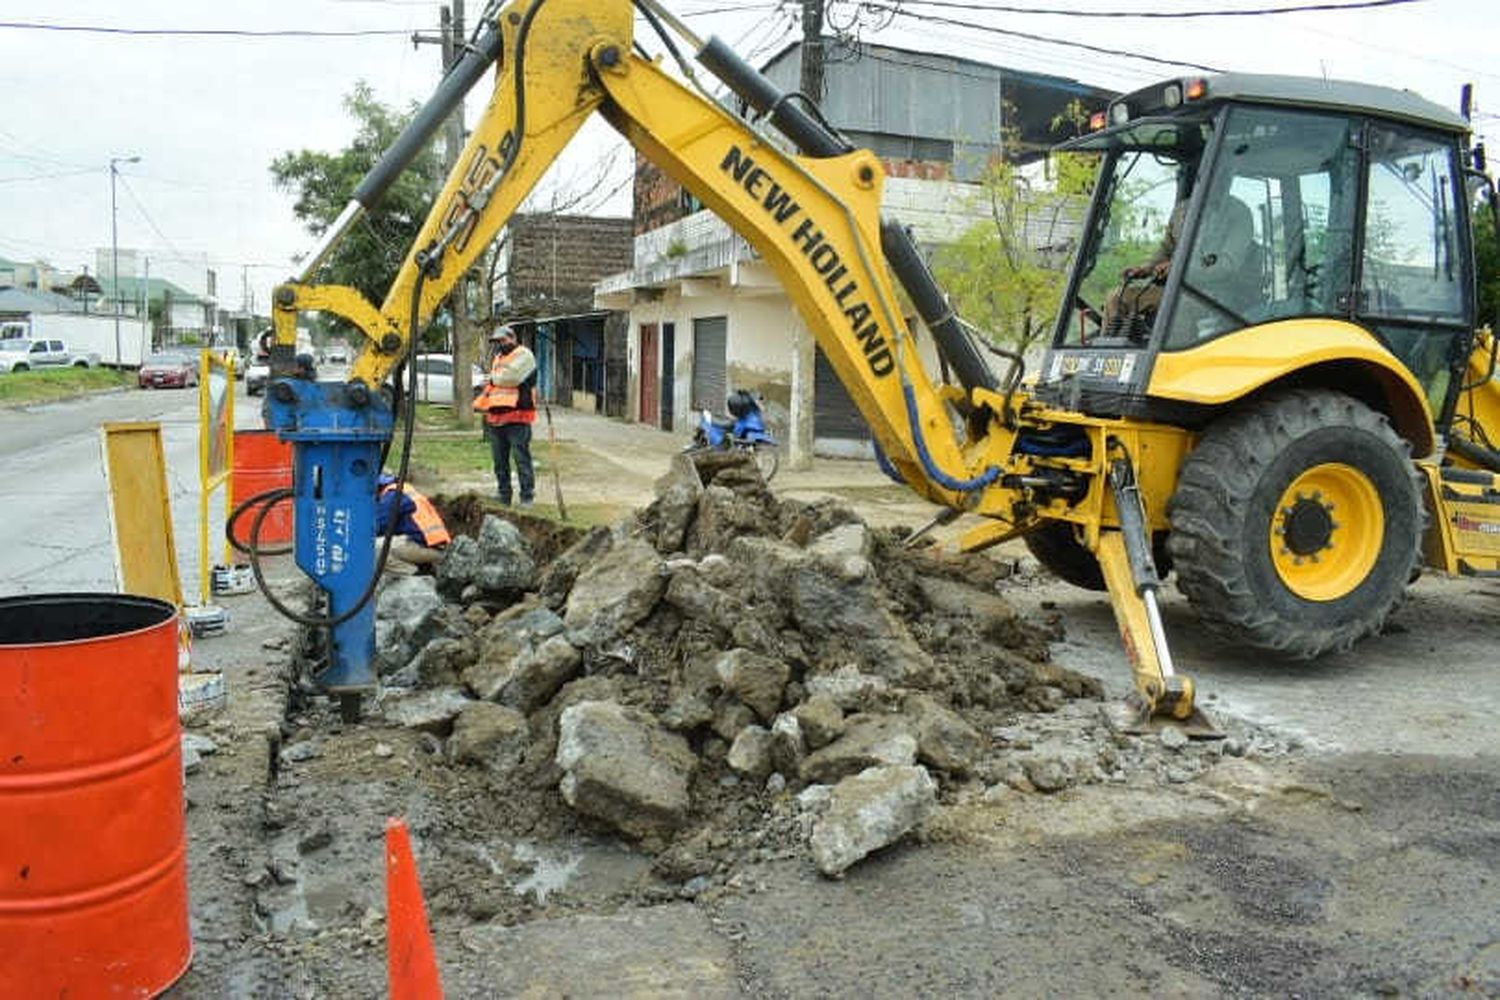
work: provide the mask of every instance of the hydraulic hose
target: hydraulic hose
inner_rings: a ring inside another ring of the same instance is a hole
[[[958,492],[973,492],[991,485],[999,479],[1002,470],[997,466],[991,466],[975,478],[963,480],[953,477],[937,466],[931,455],[922,432],[914,388],[909,382],[904,382],[903,390],[907,414],[915,448],[924,470],[930,478],[944,488]]]
[[[241,503],[230,515],[226,522],[225,528],[226,540],[236,552],[252,557],[257,549],[253,546],[239,541],[235,535],[235,529],[241,517],[254,507],[260,504],[270,506],[284,498],[283,494],[287,492],[285,488],[275,488],[252,496]],[[287,554],[292,551],[291,545],[281,548],[259,551],[263,555],[278,555]]]
[[[873,441],[874,453],[878,468],[889,478],[900,485],[907,485],[905,478],[900,472],[890,461],[878,441]]]

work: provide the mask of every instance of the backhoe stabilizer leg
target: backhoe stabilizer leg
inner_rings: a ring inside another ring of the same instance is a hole
[[[1176,673],[1156,597],[1161,584],[1153,559],[1147,519],[1128,457],[1114,458],[1109,476],[1121,522],[1119,530],[1101,530],[1095,555],[1101,568],[1134,677],[1135,689],[1115,720],[1121,729],[1132,732],[1148,732],[1173,723],[1191,736],[1212,737],[1223,735],[1195,705],[1195,686],[1191,678]]]

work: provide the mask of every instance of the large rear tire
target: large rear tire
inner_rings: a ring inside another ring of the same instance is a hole
[[[1172,531],[1168,544],[1178,575],[1178,585],[1206,624],[1232,640],[1295,660],[1344,650],[1378,630],[1399,603],[1419,561],[1425,514],[1420,481],[1406,444],[1382,416],[1353,398],[1331,391],[1299,390],[1261,400],[1212,424],[1184,464],[1169,511]]]
[[[1065,582],[1084,589],[1101,592],[1108,589],[1096,557],[1077,538],[1074,526],[1068,522],[1048,521],[1026,535],[1023,540],[1031,554],[1050,572]],[[1165,544],[1166,532],[1156,532],[1153,536],[1153,554],[1158,576],[1164,579],[1171,573],[1173,565]]]
[[[1060,521],[1048,521],[1026,535],[1024,541],[1029,551],[1045,568],[1065,582],[1087,590],[1104,591],[1106,587],[1101,568],[1093,554],[1076,538],[1072,524]]]

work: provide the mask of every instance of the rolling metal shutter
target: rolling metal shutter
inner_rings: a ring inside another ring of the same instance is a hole
[[[865,441],[873,439],[869,427],[822,350],[817,348],[815,364],[814,403],[814,438]]]
[[[726,403],[726,363],[727,317],[694,318],[693,325],[694,340],[693,344],[692,405],[695,409],[707,409],[716,415],[724,414]]]

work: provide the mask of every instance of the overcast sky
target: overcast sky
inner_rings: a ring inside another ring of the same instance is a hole
[[[255,3],[190,0],[3,0],[0,20],[10,23],[111,27],[392,32],[355,38],[257,38],[109,35],[0,27],[0,257],[94,270],[95,250],[110,246],[109,158],[140,155],[140,163],[120,165],[119,244],[148,254],[152,271],[202,293],[206,266],[218,270],[221,303],[239,309],[243,279],[261,310],[273,285],[291,273],[290,260],[313,243],[292,216],[289,197],[273,189],[267,166],[282,151],[305,148],[338,149],[352,134],[341,101],[359,79],[367,80],[382,100],[399,104],[424,99],[436,81],[439,57],[435,46],[412,47],[411,32],[436,28],[439,5],[422,0],[259,0]],[[1494,0],[1428,0],[1375,10],[1159,21],[1025,15],[906,1],[895,18],[873,8],[897,6],[897,0],[877,0],[862,7],[834,0],[830,21],[868,40],[1055,74],[1125,91],[1179,73],[1171,67],[933,21],[947,18],[1237,71],[1324,75],[1410,88],[1454,108],[1462,82],[1476,83],[1480,132],[1500,139],[1500,66],[1494,62]],[[759,63],[797,35],[795,8],[767,0],[665,0],[700,32],[717,34]],[[629,214],[629,163],[612,131],[599,123],[582,136],[550,184],[555,191],[583,185],[598,191],[590,204],[602,213]],[[1311,0],[1004,0],[1009,6],[1162,11],[1257,8],[1307,3]],[[598,165],[612,156],[611,178],[600,185]],[[469,103],[471,117],[482,105],[478,91]],[[483,2],[468,0],[471,17]]]

